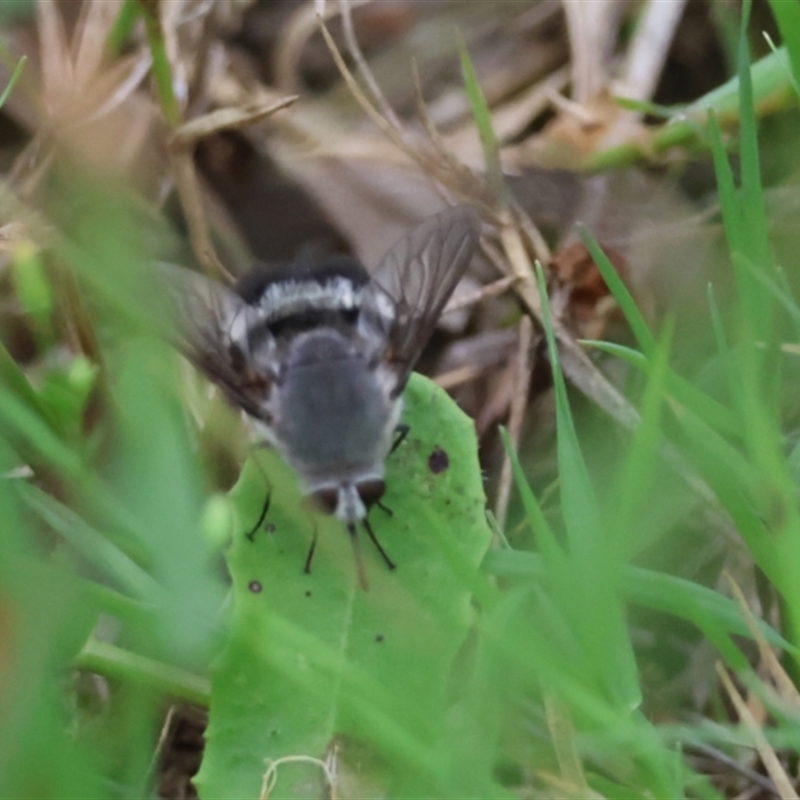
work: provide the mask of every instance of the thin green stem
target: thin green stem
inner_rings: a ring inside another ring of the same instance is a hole
[[[208,679],[181,669],[129,651],[114,645],[90,638],[73,662],[76,667],[98,673],[104,676],[129,681],[148,684],[164,694],[204,706],[209,704],[211,696],[211,687]]]
[[[109,34],[107,42],[107,47],[110,53],[117,55],[121,52],[125,44],[129,39],[136,21],[143,12],[136,0],[125,0],[125,1]]]
[[[164,35],[159,14],[159,0],[138,0],[144,17],[148,41],[153,61],[153,71],[163,112],[169,125],[174,128],[180,124],[181,120],[180,106],[174,92],[171,69],[167,53]]]
[[[13,89],[20,77],[27,61],[27,56],[23,55],[18,62],[13,71],[5,88],[0,95],[0,108],[2,108],[7,100]]]

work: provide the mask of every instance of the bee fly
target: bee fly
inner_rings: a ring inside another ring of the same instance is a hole
[[[385,461],[393,446],[394,431],[401,430],[402,393],[411,372],[446,303],[471,260],[479,239],[480,217],[474,208],[462,206],[445,210],[416,227],[388,252],[372,274],[354,260],[339,257],[316,265],[299,263],[282,270],[248,274],[233,291],[191,272],[168,265],[161,265],[178,311],[179,345],[185,355],[255,422],[263,436],[298,474],[304,493],[313,497],[324,512],[334,514],[347,528],[354,551],[360,584],[367,587],[357,536],[357,525],[361,522],[390,570],[395,566],[378,541],[366,517],[371,505],[378,503],[385,490]],[[307,572],[316,542],[315,533],[306,563]]]

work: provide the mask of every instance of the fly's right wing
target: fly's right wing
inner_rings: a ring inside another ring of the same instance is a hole
[[[197,368],[222,389],[231,403],[258,419],[263,415],[261,409],[275,376],[268,358],[272,339],[261,337],[258,363],[250,352],[250,333],[260,320],[258,309],[250,305],[224,286],[190,270],[160,261],[156,267],[168,291],[174,316],[173,343]]]
[[[423,222],[389,251],[372,275],[370,283],[365,290],[359,321],[359,328],[363,335],[372,341],[385,340],[387,347],[385,355],[397,374],[396,395],[401,392],[414,365],[431,335],[445,305],[469,265],[479,241],[481,222],[478,212],[472,206],[458,206],[443,211]]]

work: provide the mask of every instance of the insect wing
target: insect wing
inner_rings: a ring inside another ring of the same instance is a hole
[[[254,375],[249,350],[249,332],[258,322],[258,311],[224,286],[190,270],[160,261],[156,268],[166,284],[172,303],[175,328],[172,333],[174,344],[193,364],[224,391],[230,401],[255,417],[259,416],[260,403],[270,378],[266,375]]]
[[[359,328],[365,336],[388,341],[388,359],[396,368],[398,377],[397,394],[402,390],[412,369],[428,340],[445,305],[468,266],[477,246],[480,234],[480,216],[472,206],[458,206],[441,212],[422,223],[390,250],[372,275],[363,300]]]

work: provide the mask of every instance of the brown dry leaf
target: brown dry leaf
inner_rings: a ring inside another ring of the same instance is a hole
[[[42,97],[44,109],[49,122],[54,128],[95,120],[100,114],[110,112],[128,97],[140,83],[149,67],[149,55],[145,50],[120,60],[112,65],[107,64],[106,44],[111,27],[121,6],[120,0],[88,0],[84,4],[70,45],[58,4],[51,0],[41,0],[37,5],[37,19],[41,57]]]
[[[294,103],[299,98],[295,95],[289,96],[270,104],[258,104],[241,108],[222,108],[188,121],[174,131],[174,144],[179,145],[188,145],[220,131],[240,129],[261,121],[276,112]]]
[[[602,92],[588,101],[579,105],[555,95],[551,95],[552,102],[561,112],[540,134],[527,140],[515,149],[515,159],[519,166],[537,166],[553,168],[573,169],[590,155],[617,145],[624,141],[638,141],[644,146],[647,136],[646,128],[634,116],[620,107],[608,92]]]
[[[99,70],[106,56],[106,45],[110,31],[123,5],[119,0],[104,0],[100,3],[95,0],[91,2],[84,2],[81,7],[81,13],[75,27],[75,34],[73,38],[71,56],[74,66],[74,78],[79,85],[88,82],[93,74]]]
[[[34,95],[39,98],[41,119],[37,127],[36,149],[52,135],[82,164],[90,164],[101,170],[127,168],[140,156],[154,118],[146,100],[139,98],[134,108],[126,107],[150,69],[150,52],[142,48],[125,57],[110,61],[105,47],[109,34],[122,4],[120,0],[87,0],[82,5],[70,43],[62,14],[63,6],[51,0],[40,0],[37,6],[41,85]],[[30,164],[46,164],[51,150],[46,147]]]
[[[61,96],[67,93],[74,84],[74,71],[69,49],[68,39],[63,20],[54,0],[41,0],[37,5],[37,24],[41,56],[42,98],[46,112],[51,116],[56,112],[53,103],[59,104]]]
[[[558,253],[548,266],[552,278],[551,299],[554,308],[567,323],[573,326],[578,338],[599,339],[603,338],[610,314],[617,308],[602,276],[590,254],[582,243],[572,243]],[[623,280],[628,284],[628,273],[626,261],[619,252],[604,246],[604,251]]]

